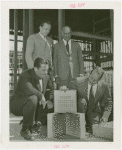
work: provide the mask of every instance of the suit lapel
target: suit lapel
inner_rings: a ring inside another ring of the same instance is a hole
[[[80,86],[79,89],[79,93],[81,93],[81,97],[85,98],[88,102],[88,80],[87,79],[78,86]]]
[[[84,94],[86,100],[88,101],[88,80],[86,80],[86,83],[85,81],[83,87],[84,85],[84,92],[85,96]]]
[[[101,88],[101,82],[99,81],[98,83],[96,92],[95,97],[95,103],[98,101],[101,94],[101,91],[102,93],[100,86]]]
[[[63,39],[60,43],[61,49],[65,51],[64,52],[68,55],[66,47],[64,44]]]
[[[71,53],[70,54],[74,53],[73,52],[74,46],[72,39],[71,42]]]
[[[45,41],[38,32],[37,36],[39,40],[41,43],[45,43]],[[51,43],[48,37],[46,37],[46,39],[48,43],[50,46],[51,48]]]
[[[52,44],[48,37],[49,36],[46,37],[48,44],[49,42],[49,44],[51,48],[51,44]]]
[[[43,87],[43,93],[45,93],[45,79],[43,77],[42,81]]]
[[[41,43],[45,43],[45,41],[38,32],[37,36],[39,40]]]
[[[47,83],[47,76],[45,76],[42,81],[43,83],[43,92],[45,95]]]
[[[35,81],[36,87],[37,87],[39,91],[41,91],[41,87],[39,81],[39,80],[36,75],[34,69],[35,68],[31,69],[31,74],[33,77],[34,82],[33,80],[34,83]]]
[[[39,91],[41,91],[41,87],[38,79],[37,84],[38,85],[36,85]]]

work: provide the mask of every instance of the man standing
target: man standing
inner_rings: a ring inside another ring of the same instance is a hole
[[[49,66],[49,62],[41,58],[37,58],[34,63],[34,68],[24,71],[19,77],[18,84],[17,82],[17,87],[14,94],[13,95],[10,100],[10,112],[17,116],[23,116],[23,126],[21,132],[20,131],[21,136],[28,140],[34,140],[34,138],[31,133],[33,127],[33,123],[36,121],[40,121],[39,114],[37,113],[48,113],[48,109],[51,112],[50,110],[53,109],[53,103],[51,95],[50,94],[50,99],[46,100],[44,94],[45,96],[45,94],[47,87],[53,90],[53,87],[51,83],[50,82],[49,77],[47,74]],[[40,110],[36,109],[39,107]],[[46,108],[46,112],[45,110]]]
[[[27,41],[27,44],[25,57],[28,68],[33,68],[34,64],[34,60],[38,57],[43,58],[47,60],[49,60],[50,64],[52,64],[52,48],[53,40],[49,37],[47,36],[49,33],[51,29],[51,23],[49,21],[43,20],[42,20],[39,27],[40,32],[36,34],[32,35],[30,35]]]
[[[84,73],[84,67],[83,63],[82,52],[79,44],[71,40],[71,28],[69,26],[65,26],[64,28],[63,26],[62,34],[63,40],[56,44],[54,48],[54,70],[56,81],[58,85],[58,87],[64,86],[68,86],[69,82],[77,77],[78,77]]]
[[[86,78],[86,79],[81,77],[81,83],[79,79],[78,83],[75,81],[73,81],[74,85],[72,84],[70,85],[70,89],[72,89],[74,88],[78,90],[78,112],[87,114],[86,115],[86,121],[89,128],[88,132],[92,132],[92,127],[94,124],[98,124],[103,122],[107,122],[112,109],[112,100],[110,92],[108,88],[108,86],[106,82],[102,80],[100,80],[102,77],[104,73],[103,69],[99,67],[96,67],[92,72],[89,77],[90,78]]]

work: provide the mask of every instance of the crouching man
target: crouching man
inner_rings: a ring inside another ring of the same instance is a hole
[[[101,79],[104,73],[103,69],[99,67],[96,67],[91,73],[89,77],[90,78],[79,77],[77,81],[78,82],[74,81],[70,86],[70,89],[77,89],[78,93],[78,112],[83,113],[85,113],[86,117],[86,121],[88,128],[88,132],[91,132],[92,134],[92,126],[95,124],[100,124],[104,122],[107,122],[112,109],[112,100],[111,95],[109,91],[108,86],[106,82],[102,80]]]
[[[41,114],[45,114],[49,112],[53,112],[53,96],[47,96],[51,98],[47,100],[45,98],[46,89],[49,88],[53,91],[53,87],[49,79],[49,76],[47,75],[49,67],[49,62],[41,58],[37,58],[34,63],[34,68],[24,71],[19,77],[18,84],[17,82],[17,87],[13,95],[10,100],[10,112],[17,116],[23,116],[23,125],[20,133],[22,137],[23,137],[27,140],[34,140],[34,138],[32,134],[32,129],[36,124],[33,125],[34,122],[38,122],[41,121]]]

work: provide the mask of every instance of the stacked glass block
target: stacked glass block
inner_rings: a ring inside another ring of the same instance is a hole
[[[69,90],[65,92],[63,91],[55,90],[54,93],[54,113],[49,113],[47,117],[48,123],[47,128],[48,134],[48,138],[53,138],[64,139],[62,138],[66,135],[68,135],[80,138],[85,138],[85,131],[86,133],[85,126],[85,114],[83,113],[77,113],[77,95],[76,90]]]

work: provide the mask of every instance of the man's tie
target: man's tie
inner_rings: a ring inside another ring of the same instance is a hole
[[[47,41],[45,39],[45,44],[44,51],[46,49],[47,45]]]
[[[69,55],[69,45],[67,40],[66,48]]]
[[[90,91],[89,98],[88,107],[88,111],[93,111],[95,108],[95,99],[94,101],[95,98],[93,92],[93,86],[92,84]]]
[[[88,105],[87,114],[87,118],[86,116],[88,125],[90,128],[88,129],[92,131],[92,125],[94,124],[98,124],[100,122],[101,114],[100,115],[97,111],[96,113],[95,100],[95,98],[93,92],[93,86],[91,86],[89,98]]]

